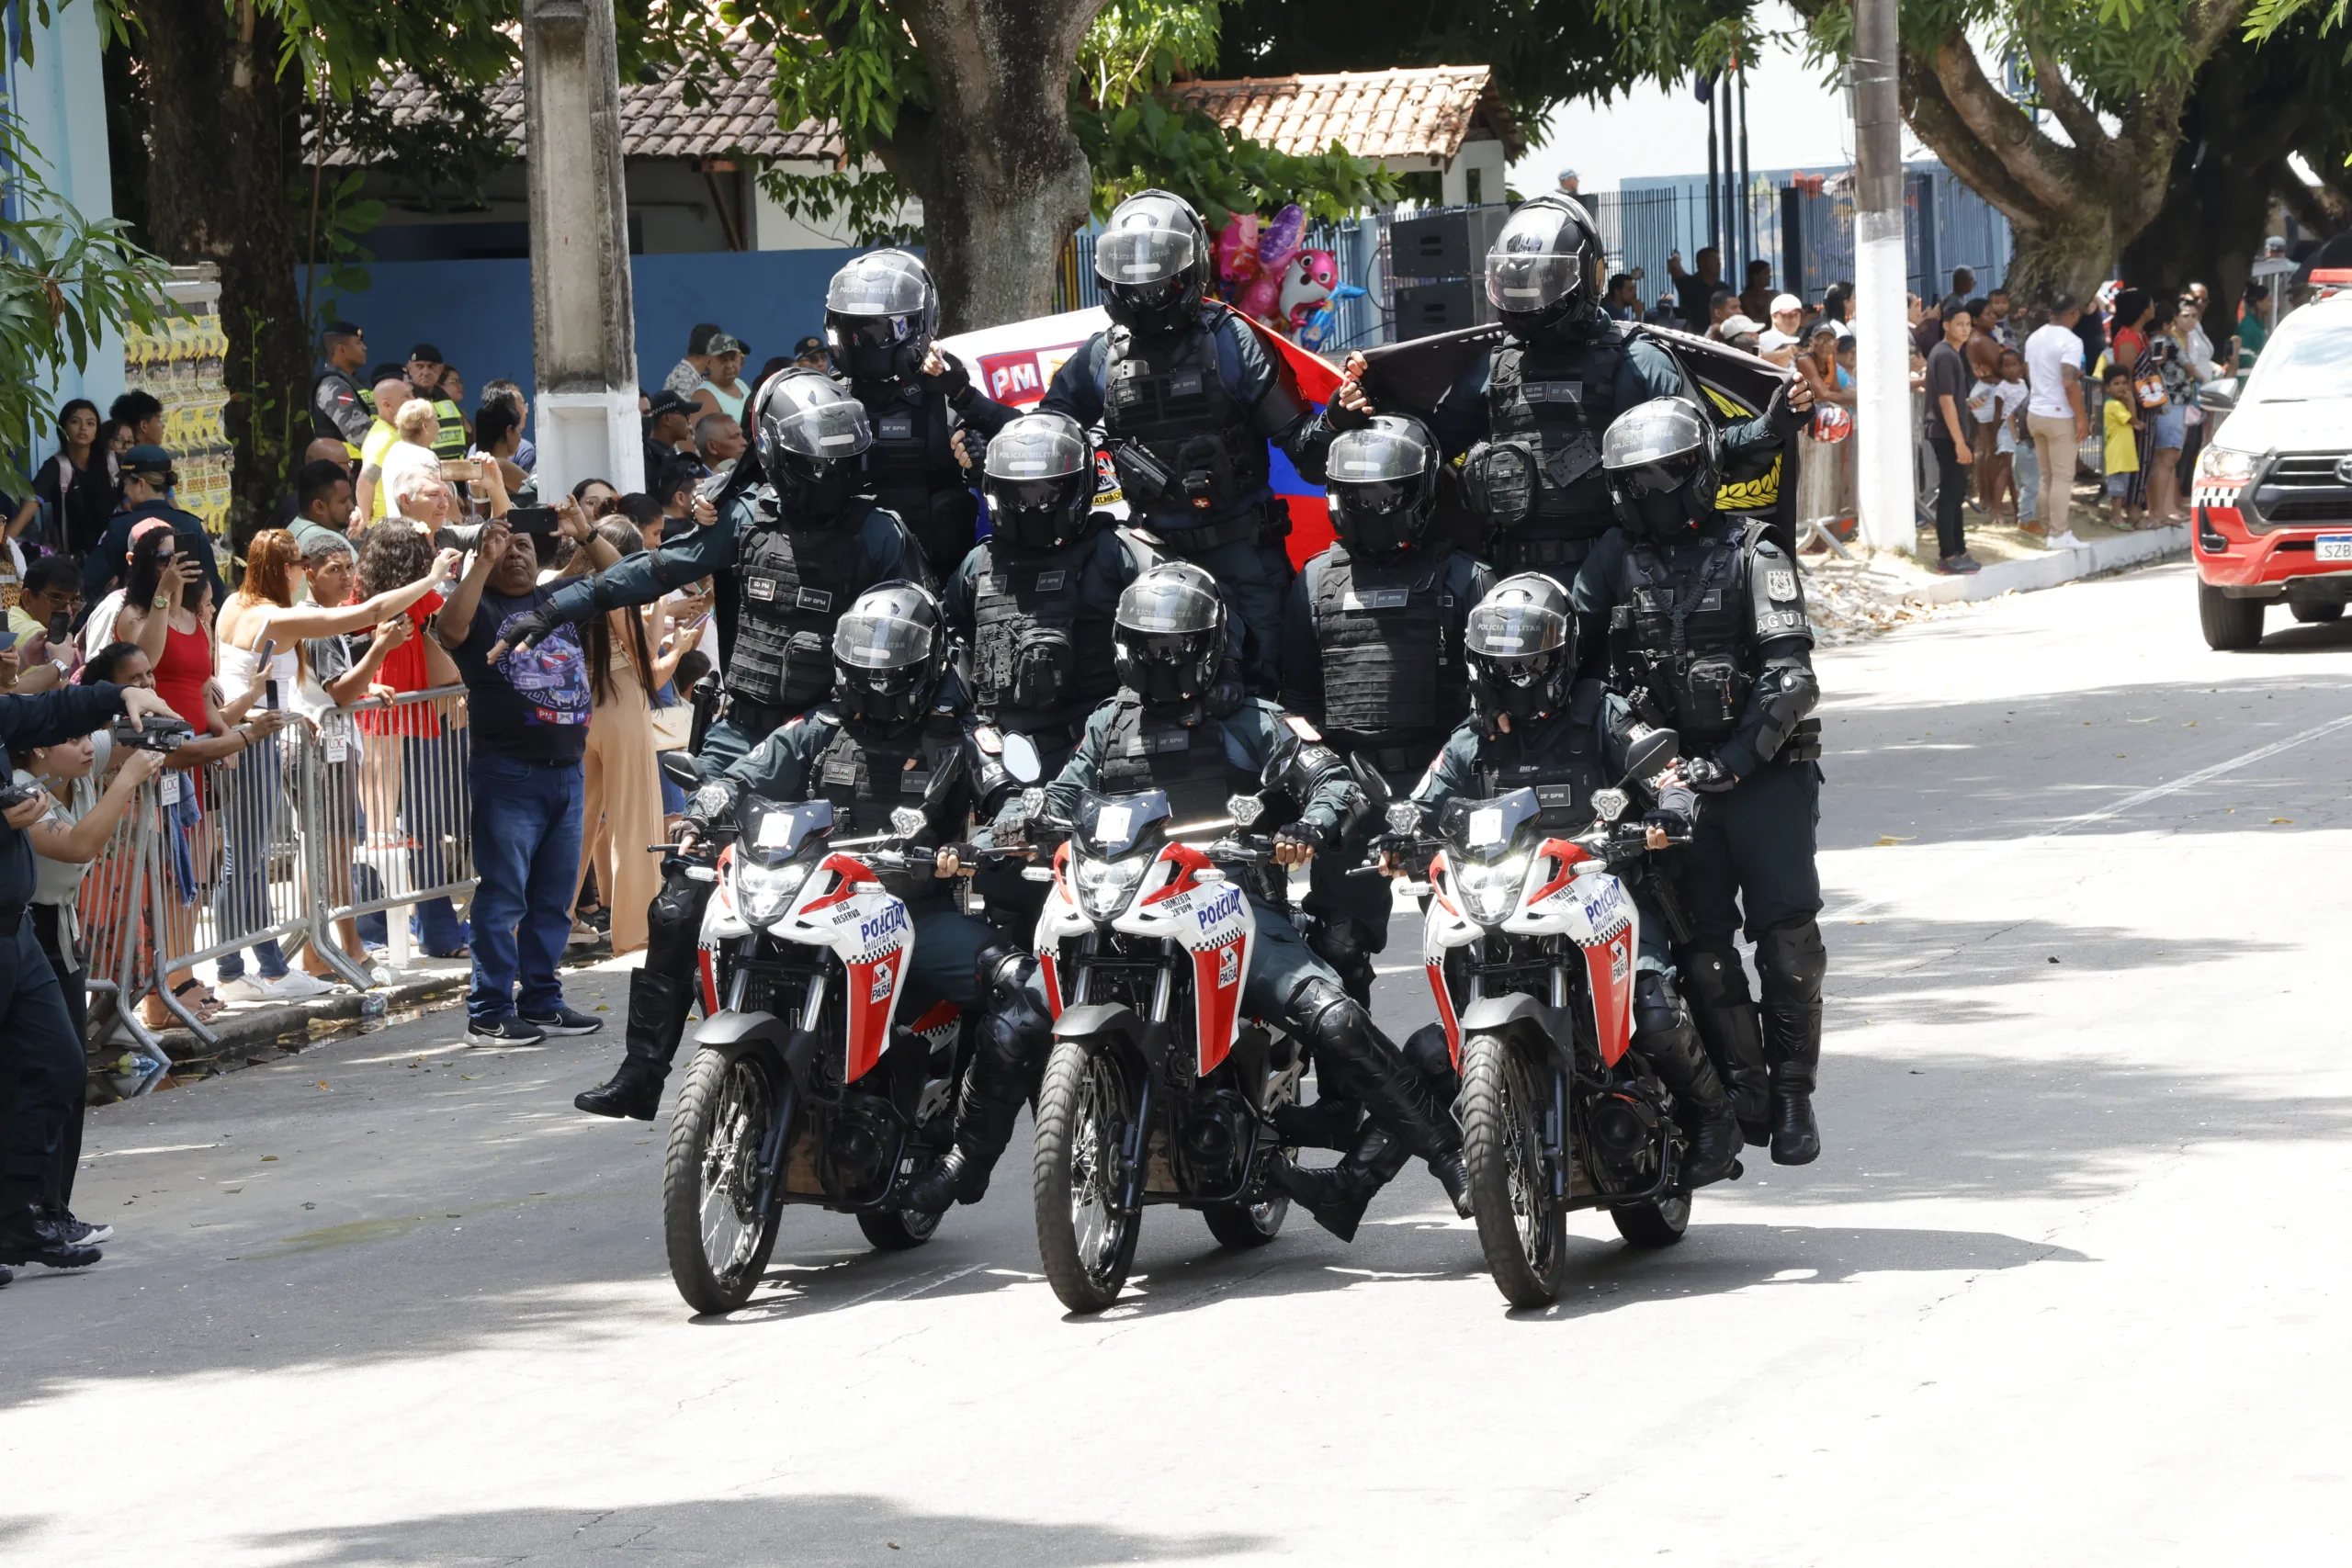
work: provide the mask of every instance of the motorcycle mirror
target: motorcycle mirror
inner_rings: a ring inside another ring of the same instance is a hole
[[[671,782],[688,791],[695,790],[704,783],[699,764],[692,755],[681,750],[661,752],[659,760],[662,773]]]
[[[902,839],[911,839],[923,831],[928,825],[928,819],[922,811],[910,807],[898,807],[891,811],[889,820],[893,835]]]
[[[1679,755],[1679,734],[1674,729],[1662,728],[1645,731],[1633,738],[1628,746],[1625,773],[1628,778],[1645,779],[1652,777],[1676,761]]]
[[[1390,831],[1401,835],[1418,834],[1421,826],[1421,811],[1418,804],[1410,801],[1393,801],[1387,807],[1385,820]]]
[[[1035,744],[1025,735],[1007,734],[1002,737],[1001,761],[1008,773],[1017,782],[1024,785],[1038,784],[1042,777],[1042,759]]]
[[[1615,788],[1604,788],[1595,792],[1591,799],[1597,822],[1612,823],[1623,815],[1631,803],[1624,791]]]
[[[1235,826],[1245,829],[1255,826],[1265,812],[1265,802],[1258,795],[1238,794],[1228,797],[1227,805],[1228,816]]]

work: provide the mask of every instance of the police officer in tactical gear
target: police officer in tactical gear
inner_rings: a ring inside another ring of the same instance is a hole
[[[1096,243],[1095,265],[1111,329],[1090,339],[1057,372],[1039,408],[1102,427],[1130,515],[1174,554],[1213,572],[1245,624],[1245,672],[1252,689],[1270,694],[1278,687],[1280,624],[1292,570],[1282,542],[1291,529],[1287,508],[1270,488],[1270,439],[1313,481],[1321,478],[1322,422],[1282,382],[1263,344],[1239,316],[1204,299],[1213,265],[1210,237],[1196,212],[1180,197],[1156,189],[1123,200]]]
[[[1091,716],[1075,751],[1046,792],[1050,810],[1074,817],[1082,791],[1123,795],[1161,789],[1178,821],[1220,818],[1231,794],[1261,792],[1291,804],[1297,815],[1275,832],[1275,862],[1283,866],[1306,862],[1335,840],[1353,784],[1344,763],[1309,724],[1266,700],[1248,700],[1221,717],[1205,702],[1227,646],[1225,605],[1206,570],[1193,563],[1167,562],[1144,572],[1120,597],[1113,641],[1121,690]],[[1241,1004],[1248,1015],[1275,1020],[1302,1041],[1319,1066],[1371,1114],[1365,1132],[1341,1165],[1324,1171],[1278,1166],[1274,1180],[1336,1234],[1351,1238],[1367,1202],[1410,1155],[1421,1156],[1465,1217],[1469,1199],[1458,1131],[1361,1003],[1347,994],[1334,971],[1308,948],[1289,916],[1280,872],[1250,878],[1257,936]],[[1020,823],[999,817],[998,841],[1018,833]]]
[[[1641,325],[1613,321],[1601,309],[1606,274],[1605,248],[1586,208],[1565,193],[1544,193],[1514,210],[1486,259],[1486,288],[1506,335],[1502,344],[1471,366],[1431,412],[1430,424],[1449,457],[1464,457],[1464,500],[1493,531],[1486,552],[1501,570],[1539,570],[1568,582],[1595,542],[1614,522],[1600,456],[1602,435],[1615,415],[1652,398],[1698,393],[1680,364]],[[1801,385],[1782,389],[1764,414],[1733,425],[1723,439],[1725,455],[1765,452],[1781,446],[1811,396]],[[1358,382],[1364,362],[1351,357],[1349,380],[1336,393],[1326,422],[1340,429],[1372,408]]]
[[[1712,422],[1678,397],[1646,402],[1620,416],[1608,431],[1603,457],[1623,526],[1595,548],[1576,581],[1575,606],[1589,626],[1603,626],[1611,683],[1646,721],[1675,727],[1682,739],[1681,776],[1706,797],[1679,877],[1696,941],[1679,955],[1683,983],[1748,1128],[1760,1135],[1767,1116],[1774,1162],[1803,1165],[1817,1157],[1820,1141],[1811,1102],[1819,1056],[1826,954],[1815,919],[1822,902],[1815,855],[1820,784],[1818,686],[1810,660],[1812,637],[1794,563],[1758,524],[1716,510],[1720,453]],[[1754,948],[1762,990],[1761,1028],[1732,938],[1743,924]]]
[[[1524,787],[1537,792],[1541,825],[1565,835],[1582,831],[1593,822],[1592,795],[1623,778],[1627,741],[1637,722],[1628,705],[1596,679],[1576,680],[1575,621],[1566,590],[1546,575],[1527,572],[1498,582],[1467,616],[1464,649],[1477,698],[1477,713],[1457,727],[1410,795],[1429,823],[1454,798],[1487,799]],[[1633,890],[1642,915],[1634,1004],[1636,1043],[1683,1111],[1690,1144],[1685,1179],[1695,1188],[1728,1176],[1743,1140],[1730,1100],[1675,985],[1667,920],[1652,896],[1639,884]],[[1659,792],[1654,821],[1689,817],[1693,799],[1687,789]]]
[[[867,410],[874,434],[865,456],[865,492],[900,518],[922,547],[933,576],[949,573],[973,546],[978,506],[954,447],[954,432],[967,426],[984,437],[994,435],[1015,412],[982,395],[963,362],[934,345],[939,306],[934,283],[922,261],[903,250],[883,249],[856,257],[831,279],[826,297],[825,336],[829,362]]]
[[[1318,726],[1329,745],[1348,760],[1364,789],[1337,852],[1316,861],[1305,909],[1312,919],[1309,944],[1338,971],[1351,994],[1369,1005],[1374,956],[1385,948],[1391,912],[1387,888],[1376,879],[1348,875],[1382,826],[1386,801],[1408,794],[1469,706],[1461,638],[1464,617],[1493,581],[1488,567],[1431,536],[1441,456],[1426,425],[1408,416],[1382,415],[1333,439],[1327,453],[1328,496],[1337,544],[1307,561],[1289,594],[1283,628],[1283,705]]]
[[[930,825],[908,847],[942,850],[935,878],[913,881],[906,892],[914,937],[908,996],[917,1010],[938,998],[986,1011],[976,1036],[978,1050],[1041,1057],[1049,1021],[1023,984],[1035,960],[996,942],[988,927],[960,912],[944,894],[958,868],[951,852],[976,805],[1005,786],[998,761],[973,745],[968,704],[948,664],[948,640],[935,599],[920,584],[893,581],[863,592],[841,616],[829,658],[838,678],[832,700],[789,722],[726,769],[722,778],[779,803],[823,798],[834,803],[836,832],[844,837],[888,831],[891,809],[904,805],[922,811]],[[714,884],[691,878],[681,860],[651,908],[647,954],[632,979],[626,1055],[611,1082],[575,1100],[581,1110],[650,1119],[692,1004],[695,953],[704,909]],[[684,834],[703,838],[725,792],[698,792],[690,804]]]
[[[854,598],[880,581],[926,579],[920,549],[895,514],[856,497],[858,461],[872,437],[865,407],[820,370],[793,368],[769,378],[759,393],[757,470],[728,485],[715,522],[558,592],[542,610],[510,632],[510,643],[526,647],[560,625],[579,623],[615,608],[644,604],[718,572],[724,661],[724,706],[699,750],[706,773],[725,768],[789,719],[823,700],[833,688],[834,671],[830,651],[836,618]]]

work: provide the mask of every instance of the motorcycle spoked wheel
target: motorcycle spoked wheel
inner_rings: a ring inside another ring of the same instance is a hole
[[[1691,1196],[1686,1191],[1638,1203],[1613,1207],[1609,1213],[1622,1237],[1634,1247],[1648,1249],[1663,1248],[1679,1243],[1687,1230],[1691,1210]]]
[[[1256,1203],[1233,1202],[1203,1205],[1201,1213],[1215,1239],[1225,1248],[1244,1250],[1265,1246],[1277,1236],[1285,1220],[1292,1201],[1286,1193],[1269,1190],[1265,1197]],[[1297,1080],[1294,1077],[1283,1088],[1269,1099],[1265,1109],[1270,1115],[1278,1106],[1297,1102]],[[1275,1157],[1295,1159],[1297,1149],[1284,1148],[1278,1151],[1263,1151],[1259,1156],[1261,1168]]]
[[[895,1210],[860,1210],[855,1216],[859,1227],[870,1244],[879,1250],[907,1250],[924,1245],[936,1232],[944,1214]]]
[[[758,1201],[763,1156],[782,1133],[786,1079],[781,1062],[763,1042],[700,1050],[689,1065],[674,1108],[665,1163],[663,1201],[665,1247],[673,1280],[686,1303],[698,1314],[722,1314],[744,1305],[759,1282],[775,1243],[782,1204],[772,1201],[762,1213]]]
[[[1549,1074],[1510,1040],[1480,1034],[1466,1042],[1462,1052],[1461,1117],[1465,1157],[1482,1250],[1498,1288],[1515,1307],[1551,1305],[1560,1292],[1566,1268],[1565,1206],[1551,1195],[1544,1172],[1540,1134]]]
[[[1033,1174],[1033,1201],[1042,1264],[1057,1297],[1073,1313],[1094,1313],[1116,1301],[1131,1270],[1141,1215],[1120,1208],[1119,1150],[1135,1110],[1125,1074],[1112,1054],[1078,1040],[1057,1042],[1046,1065],[1037,1102]]]

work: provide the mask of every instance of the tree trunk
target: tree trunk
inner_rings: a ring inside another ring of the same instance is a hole
[[[932,76],[934,101],[930,110],[904,109],[894,137],[878,151],[886,169],[922,198],[928,265],[939,287],[943,333],[962,332],[1047,313],[1051,310],[1055,265],[1063,243],[1089,214],[1091,170],[1068,120],[1068,81],[1081,39],[1103,0],[902,0],[892,7],[906,23]]]
[[[137,0],[149,117],[146,244],[175,264],[212,263],[220,272],[220,317],[230,344],[223,375],[231,396],[224,421],[234,453],[230,531],[239,545],[272,514],[311,426],[307,403],[310,354],[294,277],[299,256],[288,197],[288,148],[300,97],[277,73],[284,38],[276,22],[247,1],[232,9],[218,0]]]

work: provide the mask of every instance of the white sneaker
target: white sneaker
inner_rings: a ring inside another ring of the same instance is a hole
[[[222,1002],[232,1005],[254,1005],[287,999],[273,983],[256,975],[246,974],[220,984],[214,987],[214,993]]]
[[[2047,540],[2047,547],[2052,549],[2072,549],[2086,548],[2086,545],[2070,529]]]
[[[305,971],[290,971],[271,982],[278,997],[285,999],[304,999],[331,994],[335,987]]]

